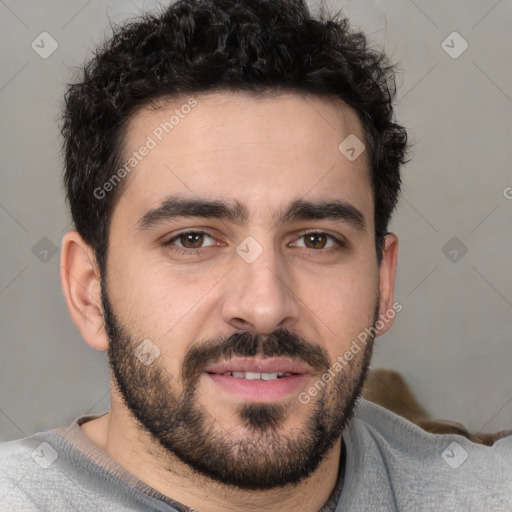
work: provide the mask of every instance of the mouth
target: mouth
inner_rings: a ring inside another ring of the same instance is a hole
[[[291,376],[293,374],[289,372],[239,372],[235,371],[231,372],[228,371],[221,374],[223,376],[231,376],[236,378],[240,378],[248,380],[262,380],[266,381],[278,379]],[[215,372],[210,374],[215,375]]]
[[[266,403],[271,403],[289,399],[297,395],[306,385],[311,375],[311,368],[306,364],[283,358],[262,359],[256,358],[239,358],[212,365],[207,368],[204,374],[210,384],[214,385],[219,391],[238,401],[244,401]]]

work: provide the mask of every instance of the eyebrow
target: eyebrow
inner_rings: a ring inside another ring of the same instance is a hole
[[[195,198],[184,198],[176,196],[168,196],[155,208],[148,211],[137,221],[136,226],[138,230],[148,230],[164,222],[180,218],[203,218],[225,220],[243,224],[249,220],[249,213],[246,207],[237,201],[215,200],[210,200]],[[327,201],[306,201],[301,199],[293,201],[285,208],[273,216],[276,225],[302,220],[330,220],[344,222],[361,231],[366,229],[365,217],[360,210],[351,204],[343,200]]]
[[[222,200],[187,199],[175,196],[168,196],[163,200],[159,206],[146,212],[137,222],[136,227],[141,230],[145,230],[154,227],[162,222],[180,218],[194,217],[227,220],[240,223],[245,223],[248,219],[248,212],[246,208],[237,201],[230,202]]]
[[[328,220],[345,222],[351,225],[360,231],[364,231],[366,227],[365,218],[362,212],[357,208],[348,202],[340,200],[330,201],[317,201],[313,202],[302,200],[297,200],[292,202],[289,206],[279,217],[275,219],[277,224],[302,220]]]

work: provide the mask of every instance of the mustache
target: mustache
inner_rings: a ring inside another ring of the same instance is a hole
[[[195,383],[208,365],[236,357],[253,357],[259,354],[265,358],[276,357],[286,357],[293,360],[308,364],[316,373],[321,374],[325,373],[331,365],[327,351],[317,344],[309,342],[302,337],[286,329],[279,329],[268,335],[261,335],[247,331],[236,332],[226,338],[218,338],[200,343],[190,348],[184,358],[181,369],[183,379],[190,384]]]

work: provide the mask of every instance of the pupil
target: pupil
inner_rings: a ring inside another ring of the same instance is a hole
[[[316,233],[312,234],[311,234],[306,237],[306,244],[308,247],[317,249],[319,248],[323,248],[325,245],[326,240],[325,235],[319,234],[314,234]]]
[[[201,246],[203,241],[203,235],[199,233],[188,233],[184,235],[182,235],[182,239],[181,242],[182,242],[184,246],[191,248],[197,248]]]

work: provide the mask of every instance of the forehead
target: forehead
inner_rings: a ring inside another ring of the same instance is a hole
[[[361,122],[353,110],[340,101],[309,95],[287,93],[271,96],[253,95],[249,93],[216,92],[158,102],[154,107],[140,109],[129,121],[125,134],[122,160],[134,164],[127,174],[118,206],[139,211],[154,207],[167,195],[178,194],[186,197],[219,198],[233,199],[250,206],[264,204],[278,208],[280,201],[296,200],[302,197],[328,199],[336,197],[349,201],[372,203],[369,166],[366,150],[353,159],[364,147],[364,134]]]

